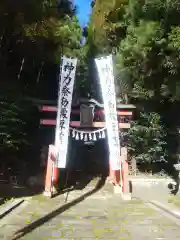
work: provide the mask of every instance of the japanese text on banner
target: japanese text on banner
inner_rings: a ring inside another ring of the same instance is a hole
[[[56,166],[60,168],[64,168],[66,167],[66,163],[68,144],[68,138],[69,128],[70,118],[72,99],[74,83],[75,73],[76,69],[77,59],[71,59],[64,57],[63,58],[61,73],[60,86],[58,104],[57,120],[56,131],[55,145],[57,150],[58,156],[57,160],[55,164]]]
[[[118,170],[121,168],[120,161],[120,148],[119,131],[117,117],[116,100],[115,91],[114,80],[113,71],[112,60],[112,56],[108,56],[107,58],[95,59],[98,70],[100,81],[104,102],[105,114],[107,130],[108,140],[109,145],[110,163],[113,170]]]

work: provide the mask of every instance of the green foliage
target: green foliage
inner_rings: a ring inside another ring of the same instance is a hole
[[[20,159],[22,160],[26,154],[24,155],[26,149],[30,146],[31,142],[31,134],[35,133],[34,128],[35,130],[36,126],[32,127],[31,125],[35,123],[33,118],[36,116],[30,115],[32,106],[29,104],[23,102],[20,93],[16,87],[9,87],[0,91],[0,109],[1,113],[0,122],[0,150],[1,160],[7,159],[9,160]],[[30,130],[31,132],[30,136],[29,134]],[[3,161],[1,161],[2,165]]]
[[[117,54],[117,69],[124,69],[124,70],[131,80],[132,91],[130,94],[132,98],[151,99],[156,99],[161,101],[165,98],[173,101],[179,98],[179,54],[179,48],[178,44],[179,40],[179,27],[175,25],[179,24],[179,18],[175,19],[172,15],[176,16],[179,12],[179,3],[176,1],[170,1],[155,0],[140,2],[131,0],[124,15],[124,20],[126,20],[126,35],[123,40],[119,42],[119,50]]]
[[[88,62],[87,58],[88,52],[88,46],[86,45],[79,50],[79,55],[77,64],[76,75],[75,87],[74,91],[77,97],[86,97],[88,92],[90,91],[89,85],[89,81]]]
[[[129,152],[132,157],[135,157],[138,163],[146,162],[150,163],[155,162],[165,162],[166,160],[167,154],[165,148],[166,150],[166,143],[164,139],[165,139],[166,133],[162,126],[161,125],[160,119],[160,115],[156,113],[150,112],[152,113],[141,113],[140,116],[137,121],[136,121],[132,124],[132,128],[129,130],[128,135],[129,140],[128,142]]]
[[[127,34],[126,38],[121,41],[120,46],[120,51],[117,53],[116,58],[117,68],[124,70],[126,76],[128,76],[131,81],[132,91],[129,93],[130,97],[136,98],[147,99],[153,99],[160,96],[159,95],[158,89],[160,92],[161,82],[164,79],[159,79],[162,74],[162,69],[157,70],[158,65],[161,65],[163,60],[163,52],[161,52],[161,47],[164,43],[162,38],[163,34],[159,24],[155,22],[149,22],[141,21],[137,27],[130,25],[127,29]]]
[[[62,55],[65,55],[75,57],[79,57],[80,42],[82,35],[82,31],[75,16],[75,9],[70,1],[61,1],[57,6],[57,1],[53,0],[48,0],[30,1],[28,0],[25,5],[22,1],[18,1],[16,6],[13,2],[8,3],[3,0],[1,10],[0,19],[3,24],[0,23],[0,46],[1,50],[0,57],[0,61],[2,68],[2,72],[3,78],[15,79],[19,78],[22,86],[28,95],[32,93],[32,87],[34,90],[34,95],[41,94],[38,89],[41,89],[41,84],[44,88],[44,81],[46,81],[46,70],[52,68],[53,65],[59,65]],[[56,82],[55,77],[53,82]]]
[[[25,130],[25,123],[22,119],[23,114],[23,110],[21,107],[21,105],[13,101],[8,101],[4,99],[1,98],[0,105],[1,112],[0,125],[0,139],[1,144],[0,147],[0,151],[14,150],[18,150],[23,147],[25,143],[26,146],[28,143],[26,138],[27,138]]]
[[[128,0],[114,1],[111,7],[106,7],[108,1],[104,1],[104,4],[97,0],[94,7],[89,28],[89,41],[96,50],[97,54],[108,53],[115,53],[116,57],[115,66],[116,75],[120,86],[124,85],[126,89],[122,89],[122,95],[127,93],[127,88],[129,92],[128,97],[130,98],[143,99],[159,99],[168,98],[172,101],[176,100],[180,98],[179,81],[179,42],[180,36],[179,25],[180,21],[178,16],[179,12],[179,2],[175,0],[171,1],[155,0],[140,1]],[[122,74],[124,79],[122,79]]]

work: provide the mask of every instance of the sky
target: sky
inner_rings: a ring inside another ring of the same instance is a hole
[[[86,26],[89,20],[89,16],[91,12],[91,5],[90,5],[92,0],[74,0],[74,2],[77,7],[77,16],[82,27]]]

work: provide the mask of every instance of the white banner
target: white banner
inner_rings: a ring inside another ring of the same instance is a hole
[[[105,115],[106,123],[107,134],[109,147],[109,153],[110,163],[112,170],[119,170],[121,169],[120,156],[120,148],[119,131],[117,115],[116,101],[115,88],[114,80],[112,55],[105,57],[97,59],[95,59],[99,75],[100,82],[104,104]]]
[[[69,126],[70,122],[70,118],[72,99],[74,83],[75,75],[76,71],[77,59],[74,59],[68,58],[64,56],[62,59],[61,72],[60,71],[59,90],[58,100],[57,119],[56,125],[55,140],[55,146],[57,154],[57,159],[55,163],[55,166],[59,168],[64,168],[66,167],[66,163],[68,146]]]

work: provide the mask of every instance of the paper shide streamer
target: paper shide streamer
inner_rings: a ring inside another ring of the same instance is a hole
[[[70,128],[70,133],[69,133],[72,138],[76,140],[87,141],[97,141],[97,140],[106,138],[106,128],[98,129],[100,130],[90,131],[92,132],[88,131],[84,131],[73,128]]]

